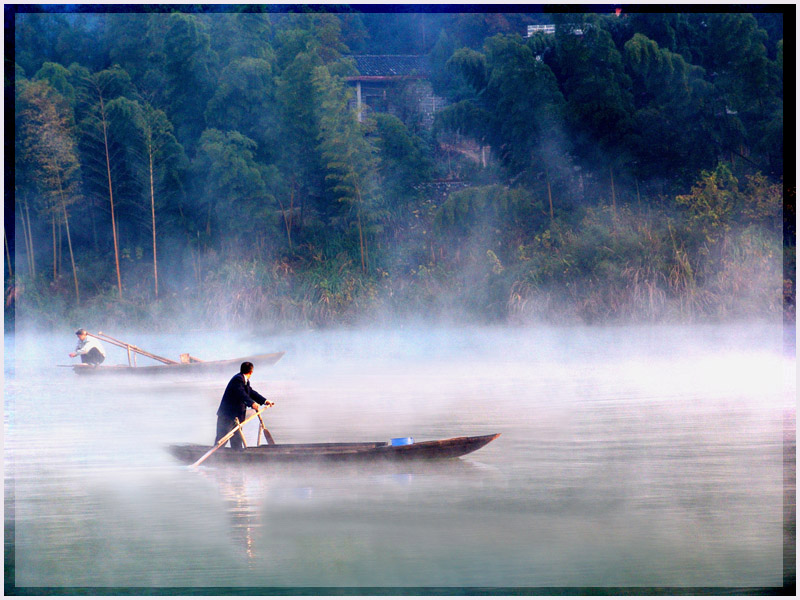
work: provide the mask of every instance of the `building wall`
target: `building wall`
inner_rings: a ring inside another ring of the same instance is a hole
[[[370,112],[386,112],[395,116],[407,123],[412,120],[418,120],[423,127],[428,128],[432,126],[435,113],[445,105],[445,100],[434,95],[430,82],[426,80],[406,80],[402,81],[361,81],[361,93],[362,111],[366,114]],[[354,92],[350,105],[353,110],[357,110],[357,96]],[[350,84],[355,88],[356,82]]]

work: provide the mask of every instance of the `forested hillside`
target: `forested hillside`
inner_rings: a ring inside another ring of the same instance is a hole
[[[6,124],[6,212],[13,196],[13,227],[6,230],[6,324],[32,320],[46,326],[106,327],[112,325],[215,327],[244,322],[280,327],[329,325],[406,317],[523,323],[654,321],[790,316],[794,314],[794,187],[784,210],[783,69],[783,15],[779,13],[503,14],[321,12],[178,12],[176,5],[159,12],[87,14],[15,13],[13,66],[6,53],[6,107],[14,97],[13,149]],[[429,57],[432,91],[443,101],[429,127],[407,111],[355,111],[351,77],[357,74],[353,55],[409,55]],[[528,25],[548,23],[556,30],[528,32]]]

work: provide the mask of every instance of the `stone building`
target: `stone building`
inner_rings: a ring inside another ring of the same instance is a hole
[[[351,57],[354,61],[359,74],[346,79],[355,91],[352,106],[358,113],[360,121],[367,112],[385,112],[396,116],[407,123],[418,120],[422,126],[428,128],[432,125],[435,112],[445,106],[445,100],[434,95],[429,79],[430,71],[428,56],[404,55],[356,55]]]

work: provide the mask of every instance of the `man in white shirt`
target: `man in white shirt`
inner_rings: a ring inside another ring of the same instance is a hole
[[[80,329],[75,332],[79,340],[75,352],[69,354],[70,357],[80,356],[82,363],[84,363],[96,366],[102,363],[105,359],[105,351],[100,341],[95,338],[90,338],[85,329]]]

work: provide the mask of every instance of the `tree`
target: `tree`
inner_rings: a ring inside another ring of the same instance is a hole
[[[54,226],[63,219],[66,232],[74,285],[76,303],[80,303],[80,292],[69,224],[67,208],[79,200],[80,178],[78,159],[76,154],[71,111],[67,102],[45,81],[38,81],[25,86],[20,98],[23,107],[21,112],[23,123],[21,134],[24,150],[35,165],[37,187],[45,199],[45,213],[50,215]],[[54,280],[57,276],[57,266],[56,241],[54,235]]]
[[[259,152],[264,159],[277,151],[276,135],[275,85],[271,64],[263,59],[246,57],[235,60],[222,71],[219,82],[205,112],[206,121],[211,128],[238,131],[259,143]]]
[[[230,241],[244,240],[249,236],[265,237],[274,221],[273,204],[274,199],[270,191],[274,174],[273,170],[255,160],[256,142],[235,131],[225,132],[210,128],[202,134],[192,169],[195,180],[195,195],[200,200],[196,205],[196,214],[208,240],[219,238]]]
[[[212,44],[222,63],[227,64],[245,58],[255,58],[274,62],[274,52],[269,42],[273,35],[273,27],[267,14],[234,12],[208,15],[208,25]]]
[[[158,298],[158,274],[156,212],[156,190],[161,191],[164,179],[177,169],[180,162],[185,159],[182,148],[173,135],[173,127],[163,111],[154,108],[148,103],[143,103],[123,97],[112,100],[108,105],[108,113],[115,130],[123,133],[122,137],[128,141],[127,151],[131,158],[132,176],[145,180],[143,188],[148,199],[149,209],[149,223],[152,235],[154,286],[154,295]]]
[[[379,214],[379,186],[376,176],[378,163],[376,156],[377,150],[365,135],[365,128],[358,122],[354,113],[348,108],[349,93],[341,80],[332,76],[326,67],[321,66],[314,69],[313,84],[320,101],[317,109],[320,130],[319,137],[319,146],[324,163],[328,185],[334,201],[341,206],[347,207],[345,217],[355,218],[357,227],[361,267],[364,274],[369,271],[369,259],[367,233],[375,227]]]
[[[554,65],[554,70],[566,102],[566,113],[577,153],[592,164],[611,163],[624,151],[624,141],[630,132],[633,107],[630,78],[625,72],[621,54],[616,48],[610,35],[603,27],[603,21],[593,14],[579,18],[579,31],[575,31],[575,15],[559,16],[556,23]]]
[[[422,139],[412,134],[401,120],[391,115],[379,113],[375,116],[377,139],[380,160],[379,167],[384,188],[387,192],[387,197],[395,197],[397,206],[399,200],[414,195],[414,188],[431,177],[433,165],[428,156]]]
[[[201,134],[207,128],[203,117],[207,104],[213,93],[213,83],[215,79],[213,69],[216,62],[216,56],[210,48],[210,37],[203,22],[198,16],[180,13],[171,13],[168,18],[168,27],[164,40],[164,66],[166,89],[167,112],[175,125],[177,137],[191,154]]]
[[[714,126],[714,114],[702,107],[709,105],[710,86],[704,79],[704,70],[685,61],[681,55],[660,47],[654,41],[637,32],[624,46],[625,65],[632,78],[635,108],[633,116],[634,125],[629,145],[636,157],[639,177],[665,177],[669,174],[678,174],[683,179],[693,178],[699,169],[707,166],[715,155],[713,136],[709,135]]]
[[[289,205],[288,213],[282,210],[290,241],[293,227],[302,229],[312,210],[323,210],[325,187],[322,159],[318,149],[319,124],[316,109],[317,99],[312,80],[314,69],[324,63],[313,49],[313,45],[307,33],[299,30],[290,30],[280,32],[277,43],[278,64],[280,71],[276,79],[276,92],[279,128],[278,137],[281,142],[281,152],[276,158],[276,164],[282,175],[286,190],[279,193],[282,205]]]
[[[80,79],[79,101],[86,116],[80,124],[84,146],[84,156],[91,159],[82,161],[95,176],[100,175],[95,181],[104,180],[109,201],[116,273],[119,299],[123,299],[114,195],[114,183],[112,175],[112,152],[113,146],[110,136],[107,105],[110,100],[132,92],[129,75],[123,70],[116,67],[91,75],[80,71],[76,71]]]
[[[564,101],[554,76],[549,67],[535,56],[530,48],[518,37],[497,35],[486,41],[483,53],[467,49],[458,50],[449,61],[449,67],[459,71],[473,90],[474,97],[446,107],[437,116],[436,130],[448,129],[465,133],[483,145],[488,143],[512,178],[528,170],[537,173],[545,172],[555,157],[547,149],[562,126]]]

